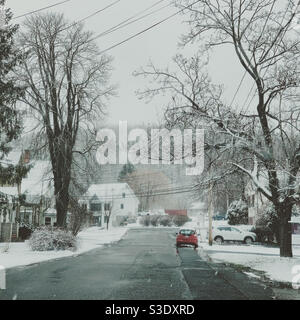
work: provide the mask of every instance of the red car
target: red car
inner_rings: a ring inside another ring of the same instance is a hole
[[[196,231],[192,229],[182,229],[177,233],[176,242],[176,246],[177,248],[183,246],[192,246],[196,249],[198,246],[198,239]]]

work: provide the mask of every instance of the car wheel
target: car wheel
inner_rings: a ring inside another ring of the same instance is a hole
[[[222,244],[224,240],[222,237],[218,236],[216,237],[215,237],[214,241],[218,244]]]
[[[253,239],[250,237],[246,237],[244,240],[245,243],[248,244],[252,244],[253,243]]]

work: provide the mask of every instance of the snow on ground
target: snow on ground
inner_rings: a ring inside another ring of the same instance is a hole
[[[201,243],[200,245],[208,255],[215,262],[227,262],[244,266],[249,267],[254,270],[263,271],[268,278],[277,281],[292,283],[296,274],[292,271],[294,266],[299,266],[298,275],[300,271],[300,246],[294,246],[293,250],[294,258],[281,258],[279,255],[279,248],[269,247],[261,245],[252,245],[234,244],[236,245],[226,244],[218,245],[214,244],[210,246],[206,243]]]
[[[63,251],[48,251],[40,252],[31,250],[27,242],[17,243],[0,243],[0,265],[6,268],[32,264],[54,259],[72,256],[75,256],[93,249],[99,248],[106,244],[112,243],[119,240],[124,236],[128,229],[127,227],[112,228],[108,230],[97,227],[91,227],[84,230],[78,234],[78,249],[74,251],[67,250]]]

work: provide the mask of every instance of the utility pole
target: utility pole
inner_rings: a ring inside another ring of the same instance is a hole
[[[211,247],[212,245],[213,240],[212,237],[212,218],[214,209],[213,206],[213,184],[210,180],[209,193],[209,229],[208,242]]]

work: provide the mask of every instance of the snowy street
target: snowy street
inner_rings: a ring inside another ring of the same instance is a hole
[[[180,248],[177,255],[174,244],[176,229],[168,228],[130,228],[121,241],[75,256],[39,263],[24,267],[11,268],[7,270],[7,289],[0,292],[0,299],[101,299],[105,300],[132,299],[157,299],[161,300],[172,299],[205,299],[210,300],[223,299],[272,299],[276,298],[273,290],[255,279],[226,265],[209,262],[196,251],[191,248]]]

